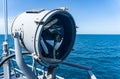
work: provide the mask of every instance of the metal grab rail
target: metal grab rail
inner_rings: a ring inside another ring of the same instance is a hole
[[[97,79],[95,75],[94,75],[92,71],[88,71],[89,74],[91,79]]]

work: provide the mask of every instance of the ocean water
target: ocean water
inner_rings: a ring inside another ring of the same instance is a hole
[[[120,79],[120,35],[77,35],[76,37],[75,46],[74,44],[74,49],[67,58],[66,61],[71,62],[76,64],[80,64],[85,65],[91,67],[93,72],[96,76],[99,79]],[[57,74],[61,76],[65,77],[65,79],[88,79],[89,77],[87,71],[85,70],[75,68],[63,65],[59,65],[59,66],[57,70]],[[2,35],[0,35],[0,55],[1,57],[2,47],[2,43],[4,39],[4,36]],[[13,47],[13,42],[11,37],[9,34],[9,47]]]

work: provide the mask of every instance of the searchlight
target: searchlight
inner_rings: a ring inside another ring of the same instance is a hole
[[[44,64],[48,64],[51,65],[56,64],[54,65],[61,63],[55,60],[64,60],[69,54],[72,49],[75,40],[76,32],[76,26],[73,18],[70,13],[68,13],[66,8],[58,8],[60,9],[48,10],[43,9],[41,10],[35,10],[27,11],[21,14],[14,20],[11,30],[13,36],[14,38],[15,33],[18,33],[19,35],[19,39],[20,45],[32,54],[36,54],[41,60]]]

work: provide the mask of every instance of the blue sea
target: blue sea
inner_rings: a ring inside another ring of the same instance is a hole
[[[96,76],[99,79],[120,79],[120,35],[89,35],[83,34],[81,35],[77,35],[76,37],[75,46],[74,44],[74,49],[67,58],[66,61],[71,62],[76,64],[80,64],[85,65],[91,67],[93,72]],[[86,70],[78,69],[76,68],[63,65],[60,65],[57,70],[57,74],[61,76],[65,77],[65,79],[87,79],[89,78],[88,74]],[[2,35],[0,35],[0,57],[2,53],[2,43],[4,39],[4,36]],[[9,34],[9,47],[13,47],[13,42],[11,37]]]

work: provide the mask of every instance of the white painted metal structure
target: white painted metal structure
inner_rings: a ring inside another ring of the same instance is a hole
[[[7,40],[8,32],[8,23],[7,4],[7,0],[3,0],[4,2],[4,9],[5,35],[5,40],[3,43],[3,57],[1,62],[0,60],[0,68],[3,64],[3,73],[0,73],[0,79],[42,79],[65,79],[56,75],[55,73],[55,69],[59,63],[64,64],[70,66],[87,70],[89,74],[91,79],[96,79],[95,75],[92,72],[90,68],[85,66],[73,64],[68,62],[63,61],[68,55],[70,52],[73,46],[75,40],[76,26],[74,21],[71,15],[66,11],[68,9],[64,8],[61,8],[48,11],[49,10],[34,10],[25,12],[18,16],[13,23],[12,30],[12,35],[14,39],[14,45],[15,49],[8,49],[8,44]],[[26,49],[26,50],[31,53],[25,53],[28,54],[32,54],[31,56],[37,61],[41,64],[41,63],[45,63],[41,65],[44,66],[48,65],[48,71],[42,70],[38,68],[35,67],[35,63],[33,60],[33,64],[32,66],[25,63],[23,57],[22,58],[23,54],[22,47]],[[16,59],[10,60],[16,62],[18,66],[20,69],[15,68],[12,70],[9,69],[10,66],[9,61],[10,58],[14,57],[14,55]],[[44,73],[41,75],[36,75],[35,72],[31,71],[34,69],[38,71]],[[12,54],[10,55],[7,53],[12,51],[16,54]],[[32,69],[32,70],[30,69],[31,67]],[[17,74],[16,72],[17,70]]]

